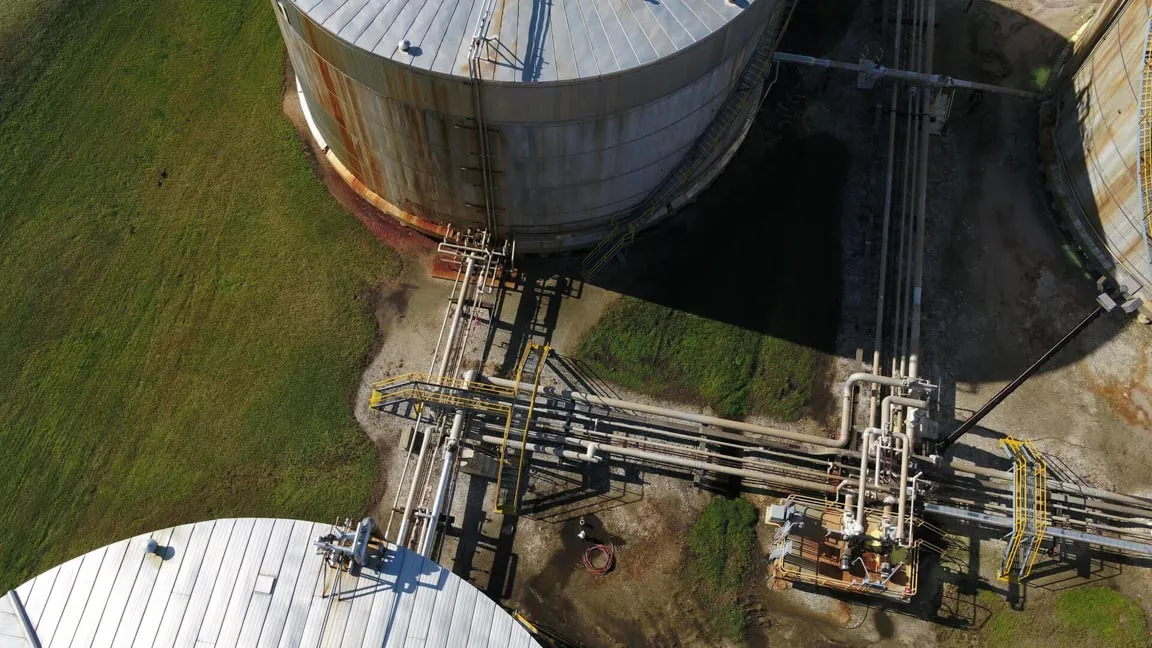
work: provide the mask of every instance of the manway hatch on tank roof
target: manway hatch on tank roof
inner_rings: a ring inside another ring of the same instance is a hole
[[[638,67],[674,53],[708,37],[734,19],[754,1],[731,3],[723,0],[639,0],[495,0],[488,35],[494,45],[485,77],[495,81],[528,82],[590,78]],[[438,3],[418,0],[289,0],[324,29],[361,49],[423,69],[456,75],[467,68],[471,37],[486,0],[444,0]],[[400,44],[406,40],[410,45],[405,51]]]

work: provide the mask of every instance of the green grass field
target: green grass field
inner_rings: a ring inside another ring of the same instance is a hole
[[[175,523],[228,515],[274,515],[323,520],[364,510],[377,472],[377,455],[352,418],[349,402],[376,331],[363,299],[366,290],[396,274],[400,261],[339,207],[315,177],[302,144],[280,111],[283,47],[267,0],[229,2],[117,0],[6,0],[0,4],[0,282],[0,544],[0,592],[61,560],[124,536]]]

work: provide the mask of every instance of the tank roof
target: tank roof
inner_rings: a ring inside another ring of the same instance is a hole
[[[28,644],[41,645],[190,646],[194,645],[358,647],[406,646],[478,648],[540,648],[524,627],[475,587],[429,559],[389,543],[383,557],[373,557],[358,575],[329,568],[312,543],[332,529],[330,525],[296,520],[243,518],[213,520],[165,529],[105,546],[47,571],[0,598],[9,605],[0,605],[0,646]],[[29,637],[17,615],[23,610],[34,637]]]
[[[634,68],[670,55],[708,37],[737,18],[754,0],[601,0],[283,0],[291,2],[324,29],[359,48],[417,68],[464,77],[469,75],[469,52],[481,12],[490,8],[491,18],[486,33],[489,42],[481,74],[487,80],[525,83],[597,77]],[[405,39],[411,44],[406,52],[399,46]]]

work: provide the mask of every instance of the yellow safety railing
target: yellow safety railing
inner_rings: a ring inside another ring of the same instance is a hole
[[[1014,459],[1014,471],[1013,511],[1014,529],[1008,546],[1005,551],[1005,556],[997,579],[1007,581],[1015,563],[1015,557],[1021,543],[1026,524],[1026,513],[1024,504],[1027,474],[1028,470],[1025,460],[1019,450],[1020,442],[1010,438],[1004,439],[1000,442],[1012,452]]]
[[[503,414],[510,420],[511,408],[507,405],[459,395],[457,394],[433,391],[415,386],[410,386],[400,390],[388,392],[387,400],[403,401],[408,400],[420,403],[429,403],[474,411],[482,411]],[[381,401],[386,397],[378,393],[373,395],[373,401]]]
[[[1036,490],[1033,504],[1035,537],[1034,544],[1034,549],[1031,553],[1029,560],[1021,576],[1026,578],[1030,573],[1039,553],[1039,548],[1044,538],[1048,524],[1046,472],[1046,465],[1033,450],[1035,461],[1034,471],[1035,489]]]
[[[1013,505],[1014,531],[998,576],[999,580],[1008,581],[1026,533],[1029,519],[1033,522],[1029,541],[1031,548],[1019,573],[1021,578],[1028,577],[1039,554],[1039,547],[1044,538],[1048,525],[1046,465],[1031,442],[1007,438],[1000,442],[1014,457],[1014,482]],[[1027,486],[1030,477],[1033,488],[1031,500],[1028,499]]]
[[[501,500],[504,468],[507,463],[507,449],[510,433],[510,420],[506,424],[499,453],[497,480],[495,494],[494,511],[498,513],[511,513],[515,511],[520,489],[528,433],[534,411],[534,406],[547,356],[551,347],[531,342],[527,347],[518,364],[514,384],[513,395],[518,401],[519,389],[527,361],[535,351],[540,350],[541,356],[534,370],[532,389],[528,401],[528,409],[521,434],[515,489],[510,499],[511,507],[506,506]]]
[[[384,379],[373,383],[373,391],[386,391],[395,387],[409,383],[419,383],[460,390],[476,392],[489,395],[506,397],[514,395],[514,389],[477,381],[469,381],[462,378],[446,377],[437,377],[427,373],[413,372]]]

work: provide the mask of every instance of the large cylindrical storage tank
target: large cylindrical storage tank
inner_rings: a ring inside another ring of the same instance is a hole
[[[500,238],[514,238],[520,251],[554,251],[594,245],[646,200],[693,147],[738,85],[753,52],[763,61],[762,34],[774,44],[794,0],[632,0],[272,0],[311,127],[339,171],[358,192],[386,212],[432,235],[445,228],[494,225]],[[746,133],[758,101],[741,102],[738,114],[720,119],[725,125],[717,138],[709,128],[707,164],[695,165],[670,198],[661,198],[660,216],[678,207],[716,176]]]
[[[1148,61],[1150,6],[1145,0],[1113,0],[1106,2],[1070,46],[1052,94],[1042,113],[1042,149],[1049,185],[1076,241],[1091,261],[1143,302],[1142,312],[1152,313],[1152,260],[1149,239],[1149,154],[1152,108]]]

